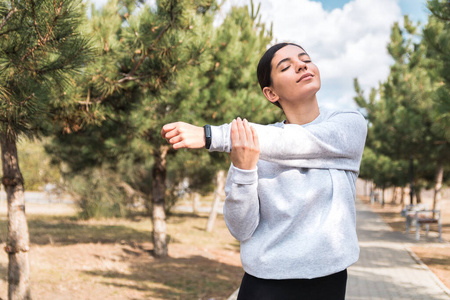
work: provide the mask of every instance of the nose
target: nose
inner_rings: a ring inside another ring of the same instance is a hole
[[[299,59],[297,60],[296,61],[295,68],[296,72],[300,72],[302,69],[307,70],[307,64],[303,61]]]

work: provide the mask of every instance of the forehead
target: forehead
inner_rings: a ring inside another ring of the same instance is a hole
[[[272,60],[272,66],[275,66],[283,59],[295,56],[296,58],[299,54],[303,53],[306,53],[303,49],[297,46],[293,45],[287,45],[276,52]]]

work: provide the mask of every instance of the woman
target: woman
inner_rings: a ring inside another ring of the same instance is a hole
[[[229,151],[232,163],[229,170],[225,191],[224,217],[231,234],[241,242],[241,260],[245,272],[237,299],[308,299],[344,299],[347,279],[347,267],[356,262],[360,253],[356,235],[355,198],[355,185],[368,127],[362,115],[354,111],[330,111],[318,106],[316,94],[320,88],[320,72],[303,48],[293,43],[280,43],[269,48],[261,59],[257,70],[259,83],[266,98],[283,109],[286,117],[285,121],[269,125],[248,124],[247,120],[236,119],[229,125],[199,127],[180,122],[165,125],[161,133],[175,149],[207,147],[210,151]]]

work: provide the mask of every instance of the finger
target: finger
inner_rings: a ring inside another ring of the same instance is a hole
[[[182,137],[179,135],[178,135],[172,138],[168,139],[167,139],[169,143],[173,145],[175,144],[183,141]]]
[[[232,146],[237,144],[239,141],[239,133],[237,124],[237,120],[236,119],[232,121],[231,130],[231,136]]]
[[[245,130],[242,119],[238,117],[237,120],[237,124],[239,135],[240,141],[243,143],[245,143],[246,139],[246,135]]]
[[[172,145],[174,150],[182,149],[183,148],[187,148],[185,142],[183,141],[176,143]]]
[[[170,139],[175,137],[180,136],[181,132],[180,134],[180,129],[177,127],[172,128],[170,131],[168,131],[166,132],[165,137],[166,139]]]
[[[171,123],[167,124],[162,127],[161,134],[163,138],[168,138],[167,135],[170,132],[177,128],[177,123]]]
[[[161,132],[167,132],[172,130],[177,126],[177,122],[173,122],[175,123],[169,123],[164,125],[162,128]]]
[[[162,138],[165,138],[166,130],[166,126],[168,125],[164,125],[161,130],[160,135],[161,133]]]
[[[252,130],[251,132],[250,126],[247,120],[245,119],[244,118],[243,124],[246,136],[247,142],[249,142],[251,144],[253,143]]]
[[[255,128],[251,126],[250,127],[253,137],[253,143],[255,147],[259,150],[259,139]]]

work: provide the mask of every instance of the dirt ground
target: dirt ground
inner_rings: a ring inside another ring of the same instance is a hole
[[[130,220],[79,221],[73,218],[73,208],[67,205],[58,205],[56,214],[48,215],[56,208],[30,204],[26,206],[31,240],[30,261],[33,299],[53,299],[57,300],[88,299],[121,299],[227,299],[239,284],[243,274],[239,254],[239,245],[229,233],[221,215],[217,218],[213,234],[204,231],[207,221],[207,214],[174,214],[168,220],[168,232],[170,236],[169,258],[155,259],[151,254],[151,221],[147,218],[138,216]],[[7,273],[8,259],[5,251],[0,251],[0,299],[7,299]],[[6,216],[3,201],[0,205],[0,248],[5,247],[6,233]]]
[[[421,238],[420,242],[411,244],[410,248],[447,287],[450,288],[450,199],[448,196],[448,190],[440,203],[440,208],[442,216],[442,237],[443,241],[441,244],[438,239],[438,226],[434,224],[430,226],[430,232],[428,237],[425,236],[425,230],[421,229]],[[384,220],[394,231],[405,232],[405,219],[400,213],[403,207],[401,203],[391,203],[389,197],[386,197],[386,202],[383,207],[380,203],[371,204],[368,196],[359,198],[369,205],[373,211],[379,214]],[[423,203],[430,208],[432,207],[432,198],[429,193],[424,193]],[[414,237],[416,228],[412,228],[409,234]]]
[[[226,299],[238,287],[243,274],[239,254],[239,243],[229,234],[222,216],[218,216],[213,233],[207,233],[204,229],[207,222],[207,214],[174,213],[168,220],[169,248],[169,258],[155,259],[151,254],[151,223],[149,218],[138,215],[130,219],[81,221],[74,218],[75,210],[73,206],[66,204],[36,204],[29,203],[26,208],[31,240],[30,261],[31,265],[32,295],[34,299],[70,300],[75,299],[118,299],[176,299],[215,300]],[[440,203],[443,214],[443,243],[437,243],[433,227],[430,242],[415,243],[411,248],[424,263],[450,288],[450,202],[445,200]],[[382,207],[378,202],[370,206],[395,230],[405,232],[404,218],[400,216],[402,205],[387,203]],[[0,251],[0,299],[7,299],[7,275],[8,259],[5,251]],[[0,201],[0,250],[5,246],[6,234],[6,201]],[[367,197],[362,199],[370,204]]]

